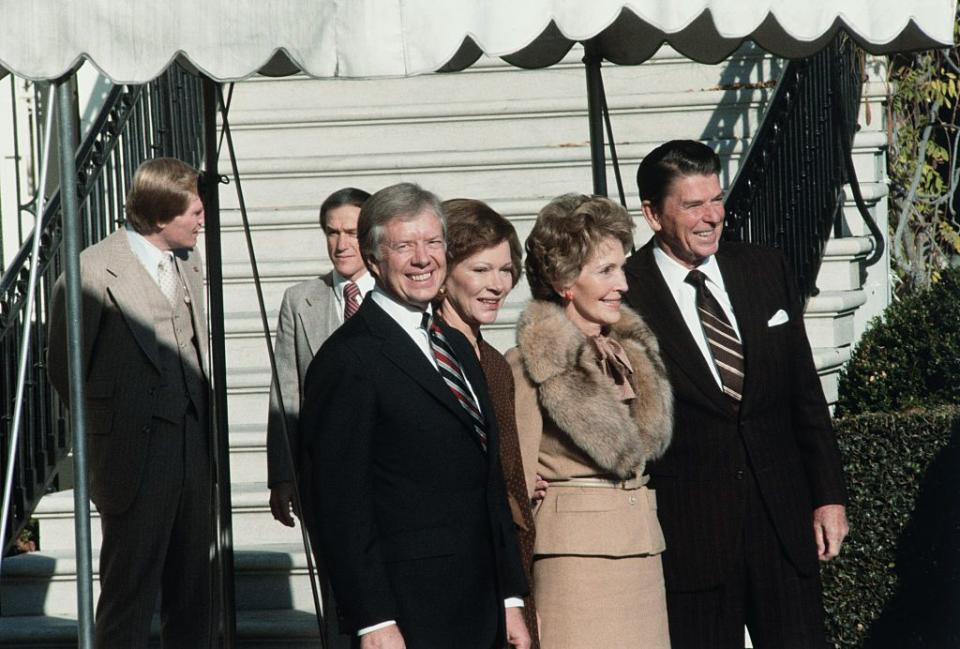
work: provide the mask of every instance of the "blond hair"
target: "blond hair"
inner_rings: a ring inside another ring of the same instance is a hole
[[[131,188],[126,198],[125,209],[128,221],[139,234],[150,234],[156,231],[158,224],[165,223],[187,210],[192,199],[199,196],[198,182],[199,172],[182,161],[172,158],[155,158],[143,162],[135,172]]]

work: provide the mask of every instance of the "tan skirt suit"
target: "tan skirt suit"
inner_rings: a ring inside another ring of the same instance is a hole
[[[532,492],[537,473],[550,483],[545,500],[534,511],[536,537],[534,550],[533,589],[542,622],[541,641],[542,649],[657,649],[670,647],[660,553],[665,545],[657,518],[655,493],[646,487],[645,463],[662,455],[669,443],[672,423],[672,396],[654,336],[639,316],[625,307],[620,320],[598,340],[588,338],[568,320],[560,306],[536,300],[527,307],[518,324],[518,346],[507,353],[516,384],[517,426],[528,494]]]

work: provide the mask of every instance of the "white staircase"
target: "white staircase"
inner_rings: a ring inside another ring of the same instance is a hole
[[[401,180],[416,181],[444,198],[481,197],[512,220],[524,240],[541,205],[563,192],[591,192],[585,81],[579,52],[572,52],[562,64],[543,71],[521,71],[491,60],[461,73],[392,80],[257,79],[236,85],[230,116],[271,325],[285,288],[330,268],[317,222],[317,207],[326,195],[346,185],[374,190]],[[311,595],[299,533],[273,522],[267,502],[265,444],[269,368],[233,185],[222,187],[229,416],[239,638],[245,647],[316,647]],[[718,147],[724,162],[724,183],[729,182],[768,101],[781,64],[751,48],[718,67],[696,64],[665,48],[651,61],[633,68],[604,67],[604,76],[630,212],[640,217],[634,177],[641,156],[665,139],[706,138]],[[41,551],[5,561],[0,590],[0,647],[76,647],[75,564],[73,542],[73,494],[69,491],[47,496],[38,509]],[[828,393],[835,396],[835,375],[853,339],[856,309],[867,300],[860,264],[870,246],[867,240],[853,236],[830,242],[821,275],[821,294],[810,301],[807,322]],[[867,193],[878,200],[883,186],[881,146],[869,131],[858,136],[857,157]],[[488,330],[488,339],[503,350],[512,345],[515,320],[530,294],[523,284],[512,293],[498,324]],[[99,522],[94,514],[94,573],[99,545]],[[650,234],[642,225],[636,234],[640,246]],[[873,103],[879,102],[880,88],[869,87]],[[611,196],[617,190],[611,169],[608,180]]]

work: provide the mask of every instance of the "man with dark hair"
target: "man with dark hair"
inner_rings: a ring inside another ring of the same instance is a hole
[[[370,194],[362,190],[350,187],[333,192],[321,205],[319,219],[332,269],[319,277],[293,285],[283,293],[276,333],[275,352],[279,385],[272,382],[267,432],[268,466],[268,486],[270,490],[270,506],[274,518],[286,526],[293,526],[293,469],[290,465],[284,431],[288,437],[290,450],[296,459],[298,450],[297,434],[303,383],[309,364],[320,347],[335,329],[358,310],[363,298],[373,287],[374,281],[367,271],[360,254],[357,238],[357,223],[361,207]]]
[[[276,333],[275,354],[278,383],[272,381],[267,431],[268,484],[270,491],[270,507],[274,518],[284,525],[294,527],[294,472],[300,450],[297,436],[303,386],[308,366],[321,346],[335,329],[356,313],[364,297],[373,287],[374,281],[367,271],[360,254],[357,238],[357,224],[361,207],[370,194],[360,189],[349,187],[338,190],[325,199],[320,208],[319,219],[332,269],[320,277],[293,285],[283,293]],[[337,631],[336,617],[330,614],[334,607],[322,558],[315,552],[327,631],[327,649],[350,646]],[[311,523],[307,528],[315,536]]]
[[[491,649],[505,646],[529,647],[529,637],[520,611],[513,607],[527,590],[500,467],[496,421],[478,359],[464,336],[432,317],[432,302],[446,279],[445,220],[437,197],[414,184],[402,183],[378,191],[362,206],[358,230],[361,253],[377,284],[356,315],[331,335],[310,365],[305,383],[300,431],[303,460],[301,489],[309,516],[318,522],[320,553],[326,559],[337,603],[341,630],[358,635],[361,649]]]
[[[82,296],[82,364],[85,384],[91,497],[101,516],[102,538],[99,568],[101,591],[96,613],[95,644],[98,649],[146,648],[157,597],[161,595],[161,638],[164,647],[207,649],[210,644],[211,593],[210,589],[211,497],[212,482],[208,424],[208,384],[205,368],[207,337],[201,258],[194,248],[204,220],[204,207],[198,195],[197,171],[179,160],[161,158],[146,161],[137,169],[126,203],[127,225],[86,250],[80,256]],[[69,396],[64,288],[62,276],[55,286],[50,313],[48,361],[50,380],[66,403]]]
[[[667,548],[663,556],[671,639],[674,649],[742,649],[746,624],[755,648],[824,648],[826,644],[818,563],[836,557],[847,531],[843,474],[831,421],[803,324],[802,305],[783,254],[757,246],[720,241],[724,220],[719,157],[699,141],[676,140],[656,148],[641,162],[637,177],[644,215],[655,236],[627,262],[627,302],[641,313],[657,336],[675,395],[674,440],[664,457],[649,466]]]

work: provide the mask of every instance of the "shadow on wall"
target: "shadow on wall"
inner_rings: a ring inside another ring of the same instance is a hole
[[[739,167],[739,161],[744,156],[753,135],[758,129],[786,62],[776,58],[766,58],[759,46],[749,43],[738,49],[736,53],[726,61],[716,86],[709,90],[722,90],[723,94],[699,138],[710,143],[720,156],[722,161],[721,184],[726,187],[731,183]],[[759,101],[759,108],[754,108],[753,103]]]
[[[901,649],[905,647],[922,647],[933,649],[960,647],[960,520],[960,490],[957,486],[957,477],[960,473],[960,422],[954,426],[950,441],[931,463],[921,485],[915,508],[904,530],[897,549],[895,570],[899,584],[898,589],[872,627],[871,633],[863,649]]]

